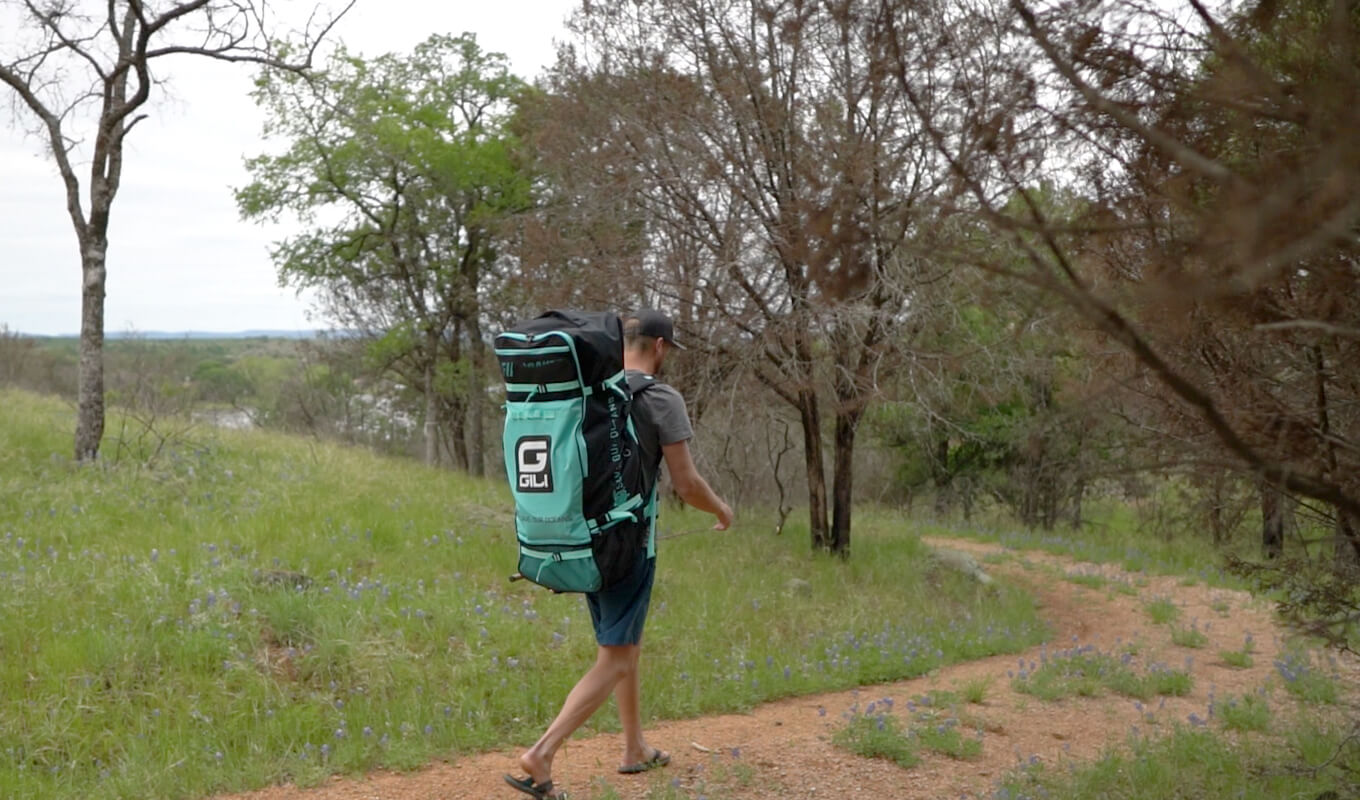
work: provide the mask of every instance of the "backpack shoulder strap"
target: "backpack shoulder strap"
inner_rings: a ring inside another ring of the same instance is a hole
[[[628,385],[631,395],[636,396],[652,386],[657,382],[655,376],[639,373],[627,375]]]

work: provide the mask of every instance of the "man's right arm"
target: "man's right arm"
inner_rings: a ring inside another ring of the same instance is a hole
[[[734,518],[732,508],[714,492],[707,482],[698,472],[691,455],[687,439],[662,446],[662,452],[673,487],[683,500],[690,505],[703,511],[714,514],[719,519],[714,529],[725,530],[730,526]]]

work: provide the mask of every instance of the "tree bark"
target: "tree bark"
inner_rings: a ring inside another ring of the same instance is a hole
[[[75,439],[75,457],[78,462],[90,462],[97,458],[105,426],[104,370],[103,344],[104,338],[104,304],[107,272],[105,259],[107,247],[106,242],[94,241],[82,248],[82,312],[79,344],[78,405]]]
[[[1208,512],[1208,516],[1212,537],[1213,544],[1217,547],[1223,544],[1227,538],[1223,514],[1225,503],[1224,499],[1225,475],[1224,471],[1217,471],[1214,476],[1211,486],[1210,505]]]
[[[943,436],[936,444],[932,459],[932,467],[935,488],[934,511],[937,516],[942,516],[949,511],[949,495],[951,479],[948,465],[949,449],[949,441],[947,436]]]
[[[1335,480],[1340,469],[1334,442],[1331,435],[1331,419],[1327,387],[1328,371],[1326,359],[1322,347],[1315,345],[1312,349],[1315,371],[1315,400],[1317,408],[1319,430],[1326,443],[1327,476]],[[1341,573],[1360,566],[1360,532],[1356,528],[1354,516],[1344,508],[1335,506],[1336,519],[1334,526],[1334,566]]]
[[[1339,572],[1349,572],[1360,569],[1360,529],[1353,516],[1343,510],[1338,509],[1336,513],[1334,554],[1335,566]]]
[[[471,370],[470,370],[468,411],[469,415],[469,471],[476,476],[483,476],[485,472],[485,414],[486,399],[484,366],[486,359],[486,348],[479,322],[475,313],[469,320],[468,325]]]
[[[805,454],[809,499],[809,517],[811,544],[814,549],[827,550],[832,547],[827,526],[827,500],[821,439],[819,410],[815,394],[810,388],[798,391],[798,404],[804,437]]]
[[[1263,550],[1267,558],[1274,559],[1283,555],[1284,532],[1284,517],[1280,490],[1276,487],[1267,483],[1262,483],[1260,490],[1262,521],[1262,542]]]
[[[435,348],[431,345],[426,358],[423,380],[424,384],[423,388],[425,403],[424,438],[424,463],[433,466],[438,464],[438,398],[435,382]]]
[[[862,411],[857,410],[838,413],[836,417],[833,488],[834,501],[830,551],[847,559],[850,555],[853,490],[853,454],[856,434]]]
[[[1072,492],[1072,510],[1071,523],[1074,530],[1080,530],[1083,526],[1083,507],[1087,481],[1084,476],[1079,476],[1075,482]]]

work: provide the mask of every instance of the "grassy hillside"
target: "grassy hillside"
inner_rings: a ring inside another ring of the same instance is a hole
[[[399,768],[533,738],[592,658],[594,645],[583,600],[505,581],[514,566],[513,536],[504,487],[352,449],[277,435],[190,430],[161,447],[132,448],[150,459],[80,468],[69,463],[72,412],[58,400],[0,391],[0,797],[187,797],[383,766]],[[1010,588],[982,591],[960,578],[928,571],[917,536],[894,515],[866,513],[857,522],[855,557],[849,564],[808,556],[805,531],[772,538],[763,524],[713,534],[705,516],[668,510],[662,531],[700,531],[663,541],[645,656],[645,714],[669,718],[741,708],[775,697],[920,674],[942,663],[1021,649],[1044,636],[1028,596]],[[595,724],[615,724],[607,710]]]

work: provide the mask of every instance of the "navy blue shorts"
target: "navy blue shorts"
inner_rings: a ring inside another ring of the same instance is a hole
[[[655,557],[649,558],[645,558],[628,578],[604,591],[585,594],[598,645],[604,646],[640,645],[655,575]]]

